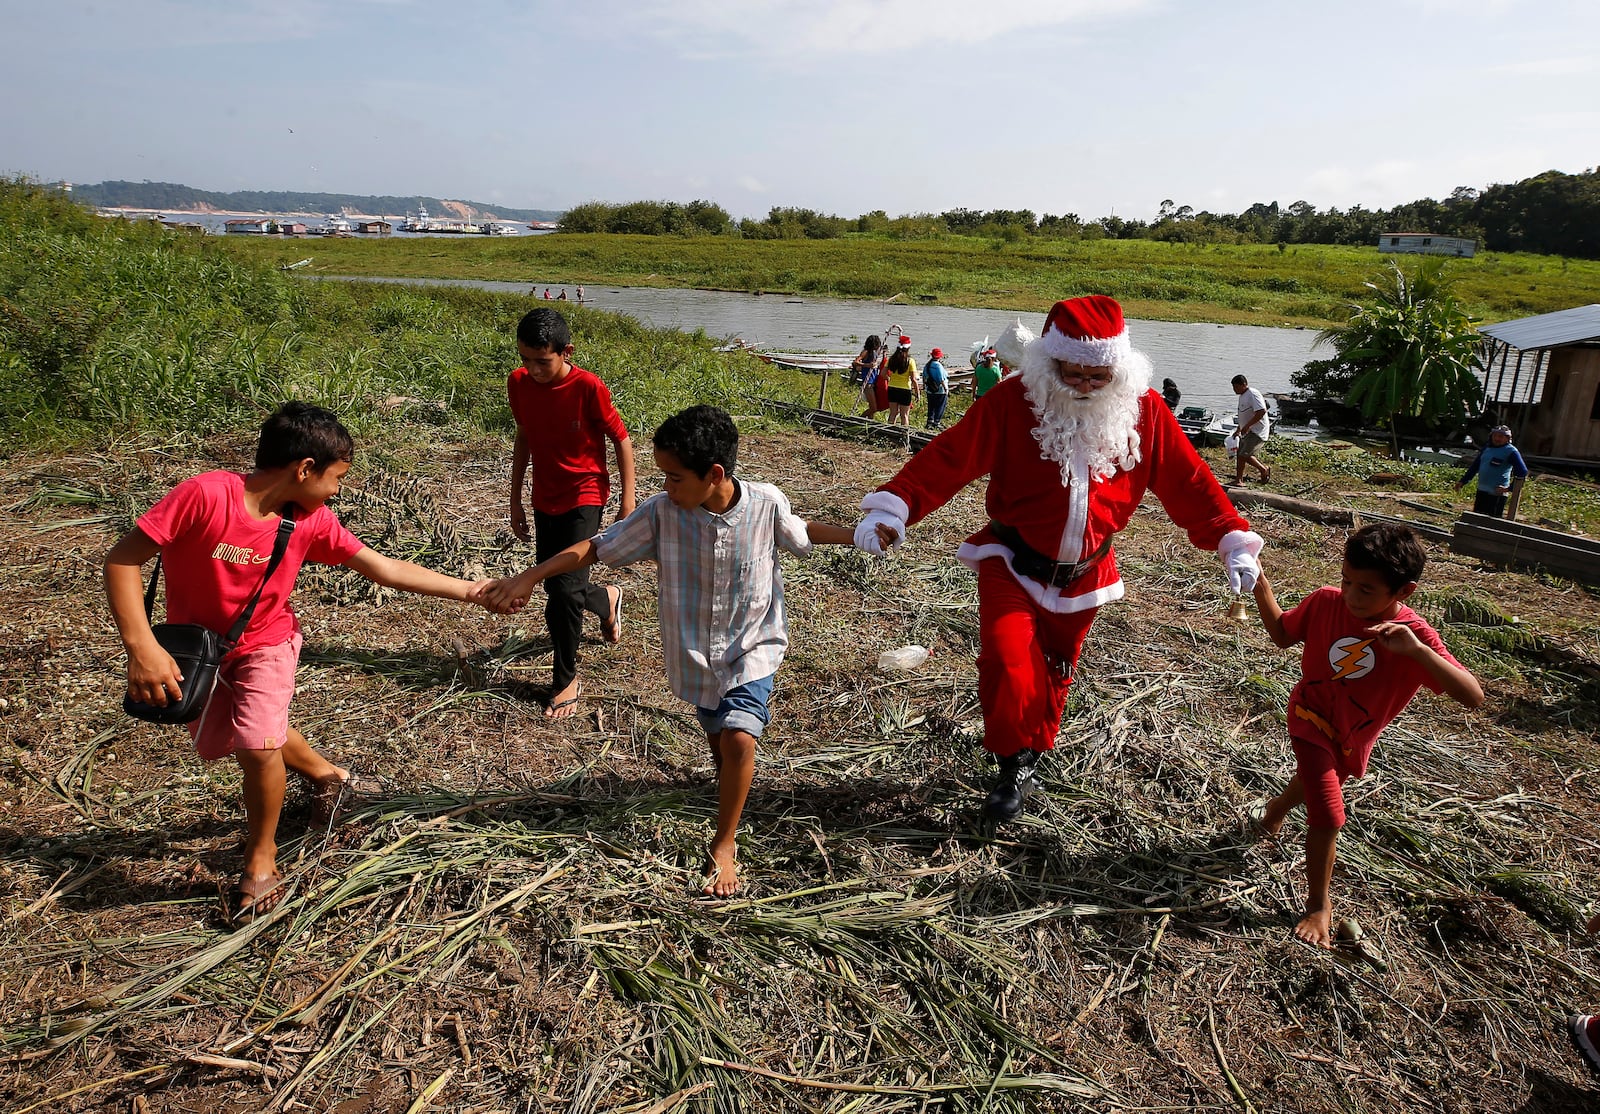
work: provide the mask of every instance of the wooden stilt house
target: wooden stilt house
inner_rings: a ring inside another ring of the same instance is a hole
[[[1484,326],[1484,407],[1513,428],[1514,440],[1525,457],[1565,466],[1600,465],[1600,303]]]

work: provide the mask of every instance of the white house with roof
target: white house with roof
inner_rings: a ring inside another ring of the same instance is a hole
[[[1475,252],[1475,239],[1416,232],[1386,232],[1379,235],[1377,246],[1382,253],[1398,253],[1441,254],[1462,257],[1472,257]]]

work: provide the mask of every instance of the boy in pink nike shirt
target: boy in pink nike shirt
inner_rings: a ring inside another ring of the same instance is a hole
[[[1294,932],[1299,939],[1323,947],[1333,946],[1330,889],[1338,830],[1346,823],[1342,787],[1346,778],[1363,776],[1378,733],[1407,706],[1420,687],[1447,694],[1470,709],[1481,705],[1485,696],[1478,681],[1453,658],[1431,626],[1403,602],[1415,591],[1427,558],[1414,532],[1399,523],[1376,523],[1357,530],[1346,542],[1340,587],[1320,587],[1286,614],[1279,606],[1264,574],[1256,580],[1254,594],[1262,622],[1275,645],[1286,648],[1302,642],[1302,676],[1289,698],[1287,718],[1297,771],[1284,790],[1252,818],[1260,831],[1275,838],[1290,811],[1304,804],[1308,826],[1306,841],[1307,907]]]
[[[472,583],[374,553],[349,532],[325,504],[338,490],[353,457],[353,439],[331,411],[303,402],[289,402],[269,418],[261,430],[254,472],[206,472],[179,484],[144,515],[105,557],[105,580],[110,607],[128,655],[128,696],[162,708],[178,695],[182,677],[176,662],[156,641],[144,606],[141,566],[159,553],[167,578],[166,622],[201,625],[221,635],[228,631],[259,587],[259,602],[236,645],[222,660],[214,690],[201,717],[187,725],[201,758],[209,761],[232,755],[241,768],[248,831],[233,917],[244,921],[271,910],[281,898],[284,884],[276,866],[276,831],[289,769],[307,781],[320,806],[331,807],[349,773],[315,751],[287,719],[302,638],[289,596],[301,565],[307,560],[348,567],[387,587],[476,603],[490,581]],[[262,582],[281,521],[292,504],[294,524],[280,565]]]

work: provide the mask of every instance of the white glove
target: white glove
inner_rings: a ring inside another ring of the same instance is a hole
[[[1260,566],[1257,557],[1264,545],[1264,538],[1252,531],[1233,531],[1221,538],[1217,552],[1224,562],[1230,587],[1234,593],[1251,593],[1260,575]]]
[[[884,551],[877,530],[878,525],[885,524],[892,528],[897,534],[896,540],[892,543],[891,548],[898,547],[904,540],[906,525],[904,519],[886,510],[872,510],[864,516],[855,529],[854,542],[857,548],[877,556],[884,556]]]
[[[858,548],[873,555],[884,556],[884,550],[877,532],[878,525],[887,525],[895,532],[896,540],[891,543],[891,548],[898,547],[904,540],[910,508],[901,498],[888,491],[879,490],[867,494],[862,500],[861,510],[867,512],[855,530],[853,540]]]

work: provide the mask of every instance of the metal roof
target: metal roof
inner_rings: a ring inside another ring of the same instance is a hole
[[[1522,351],[1556,348],[1583,342],[1600,340],[1600,304],[1591,304],[1566,310],[1503,322],[1481,328],[1480,332]]]

